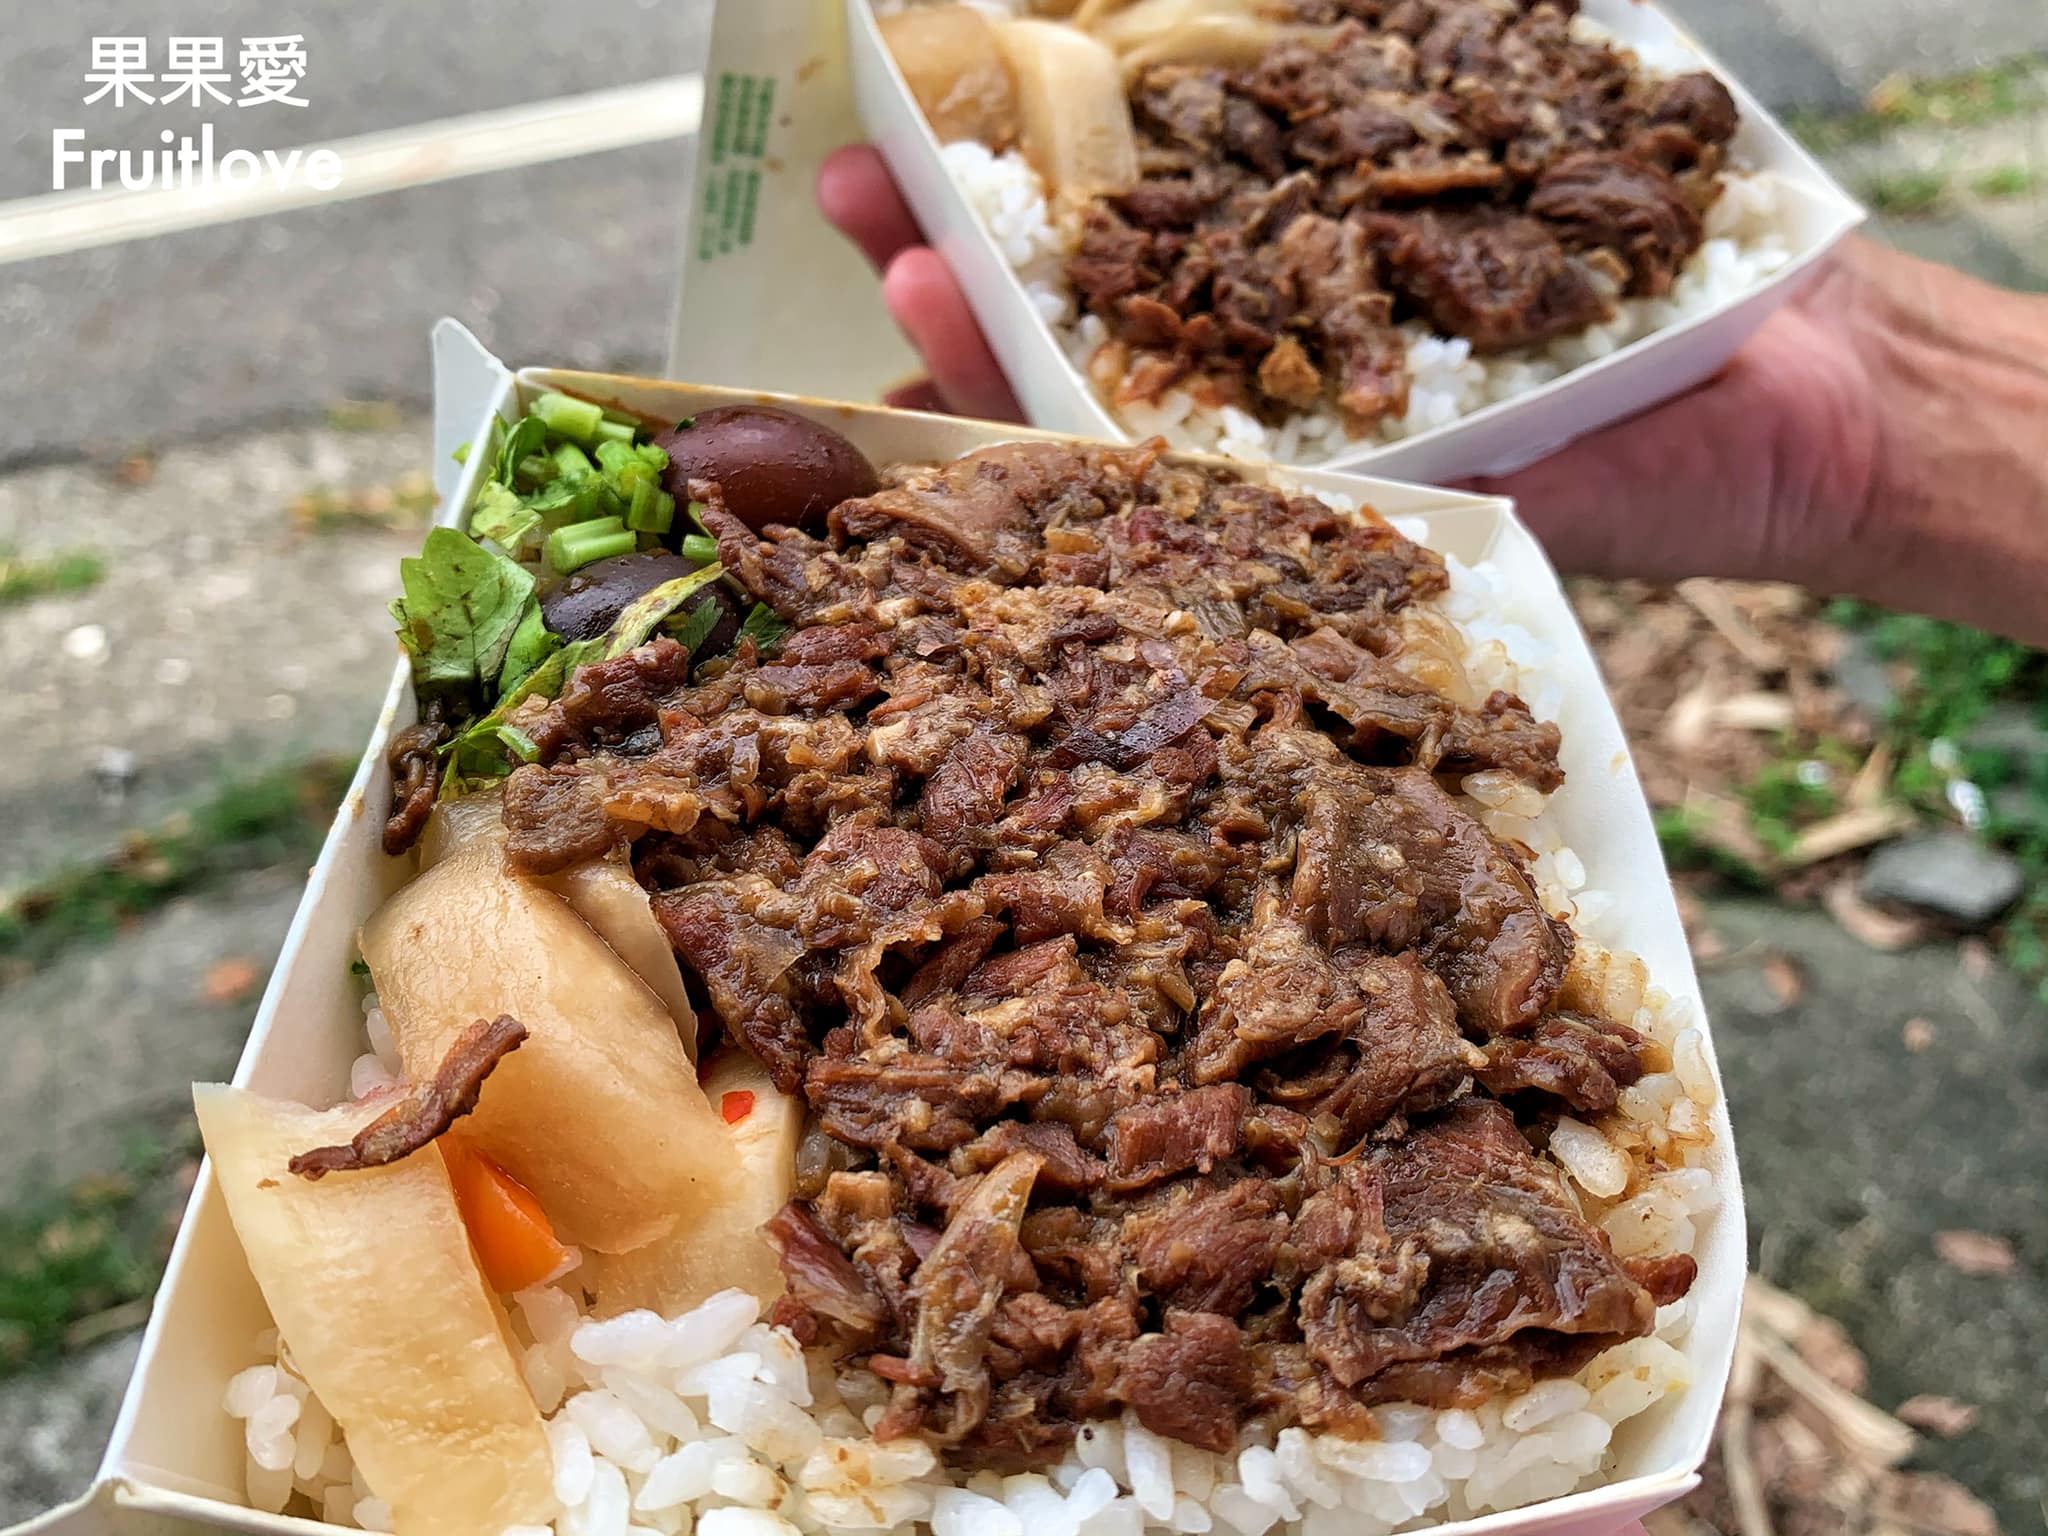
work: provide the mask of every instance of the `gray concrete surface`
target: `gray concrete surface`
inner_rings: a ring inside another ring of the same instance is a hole
[[[115,943],[79,945],[55,964],[0,993],[0,1048],[10,1065],[0,1080],[0,1161],[17,1196],[32,1190],[63,1189],[97,1172],[122,1166],[126,1151],[140,1140],[171,1145],[190,1117],[190,1083],[226,1079],[239,1057],[258,998],[305,886],[305,869],[254,870],[225,892],[181,898],[142,920]],[[251,983],[232,998],[208,996],[208,973],[226,961],[249,962]]]
[[[1851,106],[1891,75],[1949,74],[2029,53],[2048,52],[2048,7],[2035,0],[1970,0],[1930,6],[1923,0],[1665,0],[1666,5],[1771,108]]]
[[[0,542],[33,557],[89,548],[106,561],[105,580],[89,592],[0,607],[0,671],[10,678],[9,750],[0,756],[0,889],[65,861],[102,852],[128,827],[148,824],[222,779],[319,751],[358,754],[397,655],[384,605],[395,590],[395,559],[417,546],[418,530],[314,533],[297,526],[288,508],[297,495],[316,487],[353,491],[426,471],[427,431],[412,425],[395,432],[360,433],[294,428],[168,451],[143,485],[126,485],[89,463],[52,464],[0,479]],[[134,785],[122,802],[109,804],[93,770],[109,751],[134,755]]]
[[[2041,1182],[2048,1158],[2048,1014],[2028,988],[1994,966],[1972,967],[1953,946],[1931,945],[1891,956],[1869,950],[1819,912],[1753,901],[1708,903],[1703,918],[1728,949],[1702,976],[1736,1130],[1756,1268],[1844,1323],[1871,1363],[1870,1397],[1886,1409],[1922,1392],[1951,1396],[1981,1409],[1975,1428],[1951,1441],[1927,1441],[1915,1464],[1952,1474],[1995,1507],[2008,1533],[2041,1529],[2048,1478],[2048,1208]],[[1963,1276],[1936,1255],[1934,1234],[1948,1229],[1980,1230],[2008,1239],[2018,1256],[2013,1274]],[[1790,958],[1804,982],[1803,995],[1788,1008],[1760,965],[1773,954]],[[1906,1044],[1905,1025],[1916,1018],[1931,1026],[1931,1040],[1917,1053]]]
[[[0,1505],[0,1523],[12,1524],[80,1494],[87,1488],[105,1445],[139,1349],[139,1333],[107,1340],[57,1365],[0,1381]]]
[[[32,364],[0,374],[0,461],[60,457],[303,418],[339,398],[357,396],[424,402],[430,389],[427,330],[442,314],[459,317],[509,360],[649,371],[666,351],[688,150],[680,142],[633,149],[0,267],[0,323],[14,356]]]

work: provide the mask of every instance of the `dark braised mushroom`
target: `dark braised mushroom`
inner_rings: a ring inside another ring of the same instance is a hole
[[[541,599],[542,617],[548,630],[570,641],[589,639],[606,633],[626,606],[658,585],[691,574],[695,568],[679,554],[665,551],[621,555],[587,564],[556,586]]]

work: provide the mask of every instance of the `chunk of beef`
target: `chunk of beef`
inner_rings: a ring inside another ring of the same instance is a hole
[[[1728,89],[1710,73],[1694,72],[1657,81],[1647,93],[1648,129],[1631,141],[1630,147],[1640,152],[1648,149],[1667,169],[1676,171],[1692,165],[1732,140],[1738,128],[1738,110]]]
[[[991,1127],[974,1142],[957,1150],[950,1159],[953,1172],[963,1175],[984,1171],[1007,1157],[1025,1152],[1040,1159],[1037,1188],[1066,1195],[1084,1194],[1100,1185],[1107,1170],[1102,1160],[1080,1148],[1070,1128],[1052,1123],[1004,1120]]]
[[[1604,1236],[1576,1213],[1556,1170],[1534,1158],[1506,1110],[1491,1101],[1468,1099],[1397,1144],[1372,1150],[1369,1174],[1378,1186],[1383,1226],[1364,1225],[1353,1257],[1373,1270],[1363,1287],[1352,1285],[1342,1262],[1318,1272],[1301,1293],[1301,1322],[1310,1351],[1345,1387],[1356,1387],[1394,1368],[1416,1363],[1454,1366],[1474,1358],[1484,1370],[1539,1375],[1553,1367],[1547,1352],[1561,1341],[1597,1348],[1648,1332],[1656,1303],[1615,1258]],[[1469,1388],[1453,1370],[1422,1400],[1441,1401],[1446,1386],[1458,1402]],[[1421,1389],[1422,1378],[1404,1373],[1400,1390]]]
[[[685,965],[703,984],[723,1026],[744,1041],[766,1067],[780,1092],[798,1092],[814,1046],[803,1014],[797,969],[806,945],[795,930],[794,915],[775,886],[761,876],[748,874],[697,884],[678,891],[658,893],[652,900],[654,915]]]
[[[1370,224],[1392,288],[1440,333],[1466,337],[1479,352],[1529,346],[1584,329],[1609,317],[1610,307],[1584,264],[1570,256],[1549,229],[1534,219],[1490,209],[1456,213],[1421,212],[1378,216]]]
[[[1316,1129],[1333,1145],[1349,1146],[1377,1130],[1395,1113],[1419,1115],[1447,1104],[1465,1091],[1482,1056],[1460,1035],[1454,1008],[1442,982],[1411,953],[1391,957],[1346,949],[1338,955],[1341,974],[1360,1001],[1337,1040],[1271,1061],[1256,1079],[1264,1096],[1308,1115]]]
[[[1003,1297],[1004,1275],[1023,1254],[1017,1237],[1039,1164],[1034,1155],[1013,1154],[986,1174],[952,1216],[940,1241],[919,1266],[910,1289],[916,1312],[909,1362],[911,1379],[928,1393],[946,1399],[946,1417],[934,1425],[927,1415],[924,1426],[942,1443],[958,1443],[987,1416],[991,1387],[985,1360],[997,1308]],[[906,1410],[912,1405],[899,1398],[875,1429],[877,1439],[890,1439],[917,1426]],[[935,1403],[918,1404],[929,1414]]]
[[[1146,1334],[1132,1341],[1122,1367],[1119,1393],[1148,1430],[1218,1453],[1230,1452],[1236,1445],[1235,1419],[1252,1383],[1251,1367],[1239,1328],[1233,1321],[1210,1312],[1171,1310],[1165,1316],[1165,1332]]]
[[[606,812],[603,783],[594,775],[571,768],[556,770],[528,763],[514,770],[506,783],[500,815],[507,829],[506,858],[511,867],[526,874],[549,874],[605,855],[622,840],[623,830]]]
[[[1290,903],[1290,913],[1332,947],[1366,941],[1384,949],[1417,949],[1447,986],[1465,1026],[1486,1036],[1528,1030],[1541,1018],[1561,983],[1570,954],[1570,931],[1544,914],[1525,873],[1473,817],[1456,804],[1428,774],[1416,769],[1373,770],[1334,765],[1307,790]]]
[[[798,1201],[784,1206],[765,1226],[765,1233],[776,1248],[789,1292],[778,1306],[778,1319],[803,1322],[805,1333],[824,1336],[854,1350],[879,1342],[888,1319],[888,1309],[811,1211]]]
[[[1249,1179],[1217,1185],[1183,1182],[1158,1193],[1124,1219],[1123,1241],[1147,1290],[1177,1308],[1238,1316],[1248,1308],[1273,1271],[1275,1256],[1286,1236],[1288,1222],[1277,1191],[1271,1181]]]
[[[976,1139],[978,1123],[1016,1104],[1035,1100],[1047,1090],[1045,1080],[1021,1072],[968,1070],[928,1056],[900,1054],[885,1062],[822,1057],[812,1058],[802,1078],[802,1092],[829,1133],[848,1144],[879,1149],[895,1143],[922,1151],[946,1152]]]
[[[520,717],[519,723],[536,746],[541,763],[551,763],[568,748],[616,745],[656,722],[661,701],[683,685],[688,675],[691,654],[673,639],[663,636],[623,654],[576,668],[555,700],[534,714]]]
[[[1646,1042],[1638,1033],[1624,1025],[1563,1013],[1547,1015],[1528,1034],[1499,1037],[1488,1043],[1477,1076],[1488,1093],[1499,1099],[1529,1092],[1555,1098],[1581,1114],[1601,1114],[1615,1107],[1620,1089],[1636,1082],[1644,1073],[1642,1055]]]
[[[1669,291],[1679,269],[1703,238],[1700,215],[1667,171],[1629,154],[1588,151],[1563,158],[1545,171],[1528,202],[1529,213],[1557,228],[1566,244],[1575,250],[1606,250],[1622,260],[1630,274],[1628,292],[1659,297]]]
[[[1238,1084],[1218,1084],[1132,1105],[1117,1112],[1109,1122],[1109,1189],[1120,1191],[1134,1190],[1187,1171],[1209,1172],[1219,1161],[1235,1154],[1240,1144],[1240,1126],[1252,1099],[1249,1090]]]

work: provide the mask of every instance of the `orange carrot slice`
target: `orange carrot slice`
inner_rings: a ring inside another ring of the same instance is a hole
[[[736,1090],[723,1093],[720,1105],[722,1117],[728,1124],[736,1124],[750,1115],[755,1103],[755,1093],[745,1090]]]
[[[487,1282],[500,1294],[524,1289],[549,1279],[562,1270],[572,1254],[559,1240],[535,1196],[485,1155],[457,1135],[444,1135],[439,1141],[461,1215]]]

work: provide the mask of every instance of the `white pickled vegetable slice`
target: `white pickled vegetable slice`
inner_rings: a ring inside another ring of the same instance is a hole
[[[290,1157],[314,1147],[344,1143],[380,1110],[375,1104],[314,1111],[221,1085],[197,1085],[194,1106],[221,1191],[253,1273],[299,1371],[347,1437],[359,1473],[400,1529],[494,1536],[507,1525],[544,1521],[554,1513],[551,1456],[538,1410],[521,1377],[499,1309],[476,1264],[441,1157],[431,1146],[389,1165],[309,1180],[286,1171]],[[289,1488],[294,1443],[287,1426],[266,1421],[257,1428],[283,1451],[278,1465]],[[282,1395],[261,1411],[298,1417],[296,1398]]]
[[[508,1014],[525,1026],[529,1038],[493,1072],[463,1130],[466,1138],[535,1195],[564,1240],[604,1252],[621,1252],[655,1240],[731,1195],[740,1179],[731,1139],[705,1097],[669,1011],[561,897],[505,868],[501,840],[486,829],[468,838],[389,899],[363,926],[360,946],[410,1078],[428,1077],[458,1032],[476,1019]]]

